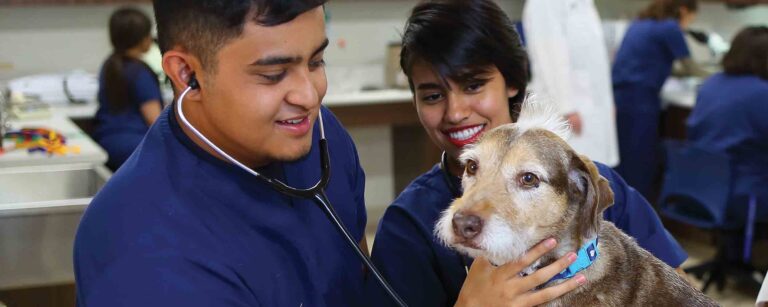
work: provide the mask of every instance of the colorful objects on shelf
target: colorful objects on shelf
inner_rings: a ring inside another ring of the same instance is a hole
[[[30,153],[40,152],[50,155],[65,155],[69,153],[80,153],[80,146],[67,146],[65,137],[56,131],[44,128],[25,128],[18,131],[12,131],[5,134],[4,139],[9,140],[15,144],[15,149],[26,149]]]

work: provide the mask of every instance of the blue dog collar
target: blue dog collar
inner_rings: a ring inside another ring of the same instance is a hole
[[[595,239],[588,242],[579,249],[577,253],[577,257],[576,261],[567,268],[558,274],[548,281],[548,283],[558,280],[563,279],[567,279],[573,277],[577,273],[585,269],[591,265],[597,258],[599,254],[598,249],[598,238],[596,237]]]

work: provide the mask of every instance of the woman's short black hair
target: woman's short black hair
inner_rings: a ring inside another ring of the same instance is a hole
[[[413,66],[419,61],[424,61],[432,66],[444,80],[450,79],[463,84],[494,66],[501,72],[507,86],[519,90],[519,94],[510,99],[510,110],[520,110],[514,104],[522,102],[529,77],[527,55],[513,24],[502,10],[492,0],[434,0],[421,2],[414,8],[407,22],[403,36],[400,64],[409,81],[412,91],[414,90],[411,75]]]
[[[215,70],[215,54],[227,41],[241,35],[245,21],[254,22],[263,26],[275,26],[291,21],[299,15],[324,4],[327,0],[236,0],[231,1],[209,0],[154,0],[153,4],[157,25],[158,43],[162,53],[179,45],[198,57],[207,70]]]
[[[723,58],[722,63],[725,73],[735,75],[742,75],[749,74],[758,76],[763,79],[768,80],[768,27],[762,26],[752,26],[741,30],[736,36],[728,53]]]

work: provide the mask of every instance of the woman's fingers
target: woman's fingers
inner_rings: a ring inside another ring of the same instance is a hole
[[[531,289],[543,284],[550,280],[553,277],[564,270],[576,260],[577,256],[575,253],[571,252],[562,257],[556,261],[545,267],[539,269],[531,275],[524,277],[524,279],[528,279],[532,285]]]
[[[548,302],[565,294],[573,290],[586,283],[586,277],[582,274],[577,274],[576,276],[562,283],[555,286],[549,287],[527,294],[523,299],[523,306],[536,306]]]
[[[520,260],[516,261],[510,262],[500,267],[501,271],[502,270],[511,277],[517,276],[518,273],[535,262],[545,254],[553,249],[557,244],[557,240],[550,238],[541,242],[528,251],[522,256]]]

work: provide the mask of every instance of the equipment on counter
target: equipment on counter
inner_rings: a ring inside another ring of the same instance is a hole
[[[67,146],[65,136],[53,130],[42,128],[25,128],[18,131],[11,131],[6,133],[3,138],[8,140],[15,144],[15,149],[27,149],[29,153],[40,152],[48,154],[49,156],[56,155],[61,156],[69,153],[80,154],[80,146]]]

